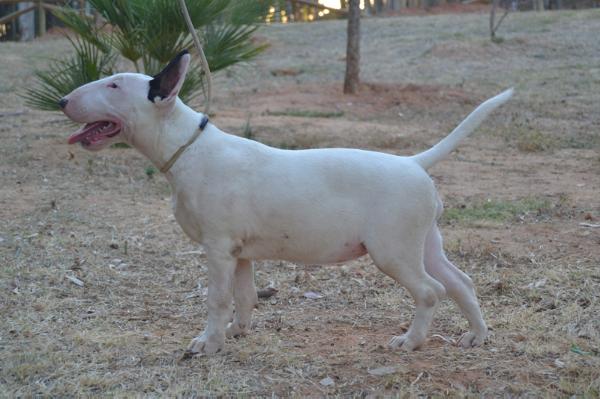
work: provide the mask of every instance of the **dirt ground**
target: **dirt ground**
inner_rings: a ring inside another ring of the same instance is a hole
[[[431,171],[447,207],[441,224],[449,257],[473,278],[491,334],[486,345],[466,351],[454,346],[468,325],[450,301],[441,303],[426,346],[413,353],[393,352],[384,347],[391,336],[407,329],[415,306],[404,290],[375,269],[368,257],[334,266],[300,265],[279,261],[259,262],[255,278],[260,289],[272,285],[279,292],[260,302],[249,337],[228,340],[225,353],[212,358],[180,359],[189,340],[200,332],[206,320],[206,263],[202,250],[184,236],[171,214],[169,186],[146,159],[131,149],[116,148],[93,154],[65,143],[73,129],[60,114],[28,110],[16,92],[33,82],[32,70],[68,53],[67,41],[52,36],[26,45],[0,42],[0,397],[167,396],[195,397],[210,395],[270,396],[452,396],[599,397],[600,386],[600,11],[514,13],[502,25],[499,44],[488,41],[487,14],[419,16],[363,20],[361,87],[359,95],[343,96],[345,22],[341,21],[263,27],[258,35],[272,46],[255,64],[223,73],[216,78],[213,122],[223,129],[283,148],[356,147],[409,155],[436,143],[482,100],[514,85],[516,98],[493,115],[461,148]]]

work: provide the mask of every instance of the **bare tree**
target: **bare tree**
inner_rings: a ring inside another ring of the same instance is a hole
[[[294,6],[291,0],[286,0],[285,5],[286,13],[288,20],[288,22],[295,21],[296,21],[296,16],[294,8]]]
[[[500,4],[500,0],[492,0],[492,8],[490,14],[490,24],[489,22],[491,40],[493,41],[496,40],[496,35],[495,37],[496,32],[500,25],[508,14],[509,12],[509,8],[507,5],[503,14],[500,18],[497,23],[495,21],[496,11]]]
[[[277,0],[274,4],[274,21],[277,23],[281,22],[281,11],[280,2],[278,1]]]
[[[388,3],[388,8],[393,11],[396,11],[400,9],[400,0],[389,0]]]
[[[35,35],[35,16],[34,12],[28,12],[18,17],[18,22],[20,36],[19,39],[21,41],[29,41],[34,39]],[[18,10],[22,10],[30,7],[35,4],[32,2],[22,2],[17,4]]]
[[[360,15],[359,0],[348,0],[348,15],[347,38],[346,69],[344,85],[344,94],[355,94],[358,88],[359,82],[360,44]]]
[[[543,11],[545,10],[544,5],[544,0],[534,0],[534,9],[537,11]]]
[[[372,0],[364,0],[364,6],[368,16],[369,14],[370,16],[375,15],[375,10],[372,3]]]

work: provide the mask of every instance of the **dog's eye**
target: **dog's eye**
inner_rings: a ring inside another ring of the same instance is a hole
[[[114,89],[118,88],[118,85],[117,84],[113,82],[114,83],[111,83],[107,86]]]

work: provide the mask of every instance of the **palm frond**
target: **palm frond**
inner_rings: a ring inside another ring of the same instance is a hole
[[[192,65],[187,73],[186,78],[179,93],[179,97],[186,103],[198,97],[200,94],[205,95],[205,84],[204,73],[199,65]]]
[[[204,38],[205,40],[204,51],[211,70],[216,72],[237,63],[246,62],[257,56],[269,46],[265,44],[256,44],[251,41],[252,34],[256,31],[257,27],[243,25],[239,26],[233,25],[219,24],[221,25],[210,25],[204,31]]]
[[[48,71],[35,71],[38,82],[37,86],[27,88],[22,95],[25,99],[27,105],[43,110],[55,111],[59,109],[58,100],[66,95],[79,86],[112,74],[115,62],[115,56],[111,53],[105,54],[92,44],[78,39],[70,39],[76,52],[75,56],[65,60],[56,60],[52,62]]]
[[[54,11],[53,14],[65,24],[69,28],[83,39],[99,48],[102,52],[107,53],[111,52],[110,40],[106,34],[95,26],[93,19],[84,17],[82,17],[79,13],[72,9],[64,8],[61,10]]]
[[[139,11],[145,2],[138,0],[89,0],[92,5],[113,28],[110,38],[111,45],[125,58],[137,65],[138,60],[141,58],[144,51],[143,47],[140,43],[140,25],[143,18]]]
[[[90,4],[99,12],[106,22],[104,26],[97,27],[91,19],[67,7],[56,15],[79,36],[71,41],[75,52],[71,59],[53,61],[48,70],[35,72],[39,85],[25,91],[23,95],[30,106],[46,110],[58,110],[56,101],[78,86],[111,74],[119,56],[132,62],[138,72],[155,75],[180,51],[193,46],[177,1],[171,0],[89,0]],[[268,46],[253,43],[252,35],[257,28],[256,22],[263,18],[273,0],[186,0],[191,18],[203,38],[204,49],[212,72],[216,72],[237,63],[249,61]],[[204,74],[199,66],[199,61],[194,60],[179,96],[186,102],[204,91]]]
[[[269,8],[278,0],[238,0],[231,2],[223,14],[225,23],[229,23],[235,25],[250,25],[258,23],[264,20],[266,16],[269,12]]]

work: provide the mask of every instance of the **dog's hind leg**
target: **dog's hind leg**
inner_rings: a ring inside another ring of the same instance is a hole
[[[378,248],[376,244],[366,245],[373,260],[381,271],[395,280],[408,290],[416,303],[416,309],[413,321],[408,331],[400,336],[393,336],[388,345],[394,349],[399,347],[409,351],[419,348],[426,340],[428,331],[440,299],[445,295],[443,286],[425,272],[422,255],[423,239],[414,242],[414,235],[406,234],[400,246],[401,251],[395,251],[394,257],[388,256],[388,248]]]
[[[464,347],[469,347],[481,345],[487,336],[487,328],[482,316],[480,308],[472,281],[467,275],[455,266],[448,260],[443,250],[442,239],[438,226],[434,224],[428,233],[426,239],[424,260],[426,272],[442,284],[445,288],[447,295],[457,304],[468,321],[470,326],[470,331],[463,336],[460,341],[460,345]]]
[[[254,279],[254,268],[251,261],[240,258],[237,262],[237,266],[235,271],[233,292],[235,307],[235,312],[233,320],[228,326],[226,332],[227,337],[236,337],[242,335],[246,335],[250,328],[252,312],[258,303],[258,299]]]

